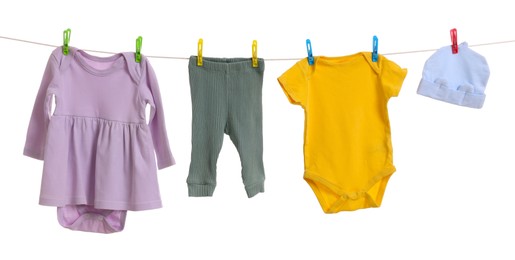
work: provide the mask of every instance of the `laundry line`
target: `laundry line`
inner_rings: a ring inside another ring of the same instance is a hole
[[[0,38],[3,39],[25,43],[29,44],[45,46],[56,48],[62,45],[56,45],[39,42],[26,40],[3,36],[0,35]],[[380,53],[386,56],[393,55],[397,55],[428,52],[433,52],[439,49],[424,49],[422,50],[416,50],[395,52],[385,53]],[[515,43],[515,40],[509,40],[505,41],[501,41],[484,43],[476,44],[469,44],[468,47],[476,47],[492,45],[506,44],[511,43]],[[172,56],[152,55],[145,55],[146,57],[151,58],[165,59],[180,60],[189,60],[189,57],[176,57]],[[264,58],[265,61],[281,61],[300,60],[306,57],[302,57],[300,58]],[[113,52],[96,50],[86,49],[81,49],[88,52],[108,54],[117,54],[117,52]]]

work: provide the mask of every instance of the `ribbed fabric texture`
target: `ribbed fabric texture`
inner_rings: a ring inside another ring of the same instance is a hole
[[[263,191],[265,178],[263,162],[262,105],[262,88],[264,68],[264,60],[259,58],[259,67],[253,68],[251,58],[215,58],[203,57],[203,67],[197,66],[197,56],[191,56],[189,64],[189,70],[192,105],[192,146],[190,168],[187,180],[189,196],[195,197],[212,196],[216,185],[216,164],[223,142],[224,133],[229,136],[239,153],[242,167],[242,177],[248,197],[250,198]]]

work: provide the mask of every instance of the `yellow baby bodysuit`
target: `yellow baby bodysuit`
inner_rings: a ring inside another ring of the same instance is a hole
[[[304,178],[312,189],[325,213],[334,213],[380,206],[387,183],[390,177],[396,170],[393,163],[391,138],[387,104],[390,97],[397,96],[407,73],[407,69],[403,69],[380,54],[377,62],[372,62],[370,51],[341,57],[316,57],[313,66],[309,66],[306,58],[298,62],[277,79],[291,103],[301,105],[305,112],[304,149],[304,163],[305,167]]]

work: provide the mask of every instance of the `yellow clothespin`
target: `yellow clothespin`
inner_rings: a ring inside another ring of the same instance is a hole
[[[202,54],[203,44],[203,40],[201,37],[198,42],[198,51],[197,62],[197,66],[201,66],[203,65]]]
[[[257,48],[257,41],[255,40],[253,40],[252,49],[252,66],[255,68],[259,67],[258,66]]]

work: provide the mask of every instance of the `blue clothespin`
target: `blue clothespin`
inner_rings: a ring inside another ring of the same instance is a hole
[[[310,39],[307,39],[306,41],[306,45],[308,54],[307,60],[308,58],[308,63],[309,65],[313,65],[314,64],[314,60],[312,52],[311,43]]]
[[[378,58],[378,40],[377,36],[374,35],[373,38],[373,45],[372,60],[373,62],[377,62]]]

